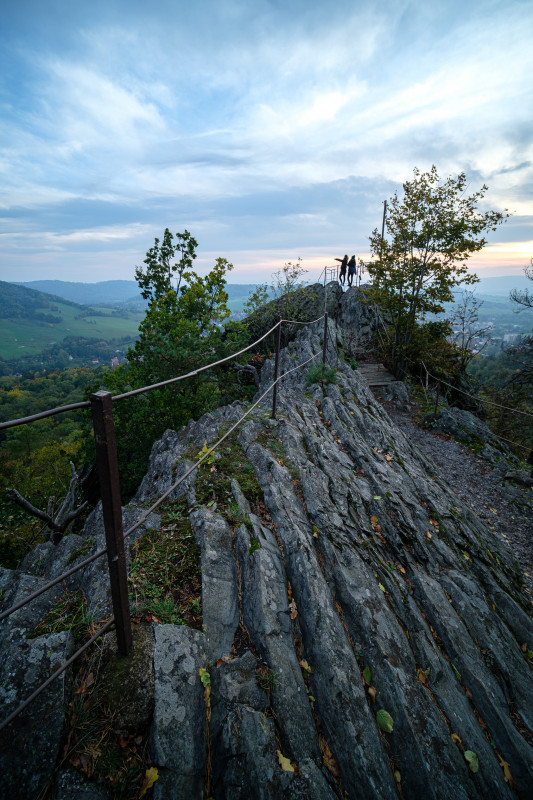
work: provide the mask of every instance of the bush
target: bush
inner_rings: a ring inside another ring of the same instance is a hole
[[[336,370],[321,363],[321,364],[311,367],[308,371],[306,378],[306,386],[310,386],[318,382],[322,387],[326,384],[333,384],[337,383],[337,377]]]

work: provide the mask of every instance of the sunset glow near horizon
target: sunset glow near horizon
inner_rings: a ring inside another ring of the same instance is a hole
[[[533,254],[533,6],[525,0],[460,2],[456,0],[336,3],[268,0],[189,3],[179,0],[93,2],[90,7],[61,0],[5,0],[1,36],[0,280],[17,281],[52,279],[89,282],[134,278],[135,267],[167,226],[174,232],[188,229],[199,242],[197,268],[203,275],[220,255],[235,265],[227,280],[236,283],[263,283],[286,262],[301,257],[310,279],[345,253],[368,259],[370,231],[381,226],[382,204],[411,179],[415,165],[423,171],[435,164],[441,177],[466,172],[469,193],[490,186],[480,209],[510,210],[511,219],[487,236],[488,245],[468,262],[479,276],[519,275]]]

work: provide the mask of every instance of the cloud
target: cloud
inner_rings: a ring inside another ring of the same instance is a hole
[[[264,252],[364,248],[369,231],[379,222],[380,203],[411,176],[414,164],[425,170],[435,163],[442,175],[466,169],[473,190],[489,182],[488,206],[516,211],[502,239],[525,236],[521,221],[531,214],[533,175],[532,109],[533,17],[527,4],[512,0],[503,6],[481,0],[470,3],[414,1],[322,4],[296,0],[284,6],[272,0],[212,2],[188,5],[161,0],[154,7],[136,0],[110,4],[95,0],[89,12],[73,3],[68,14],[58,14],[62,4],[43,7],[23,1],[7,15],[3,67],[0,206],[3,210],[2,230],[11,234],[27,233],[32,247],[79,254],[84,247],[122,268],[136,247],[142,253],[166,225],[199,231],[209,251]]]

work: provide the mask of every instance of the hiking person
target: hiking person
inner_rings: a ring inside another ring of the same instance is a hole
[[[348,256],[346,253],[343,258],[335,258],[334,260],[341,262],[341,267],[339,275],[339,282],[344,286],[345,282],[347,265],[348,263]]]
[[[348,263],[348,286],[351,287],[352,285],[354,276],[356,272],[356,262],[355,255],[352,255]]]

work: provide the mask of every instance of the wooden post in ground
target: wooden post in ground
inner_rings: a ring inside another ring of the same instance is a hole
[[[97,464],[102,503],[103,518],[105,531],[112,600],[119,655],[126,656],[131,649],[132,639],[123,531],[121,498],[111,393],[106,391],[100,391],[91,395],[90,399],[92,412]]]

